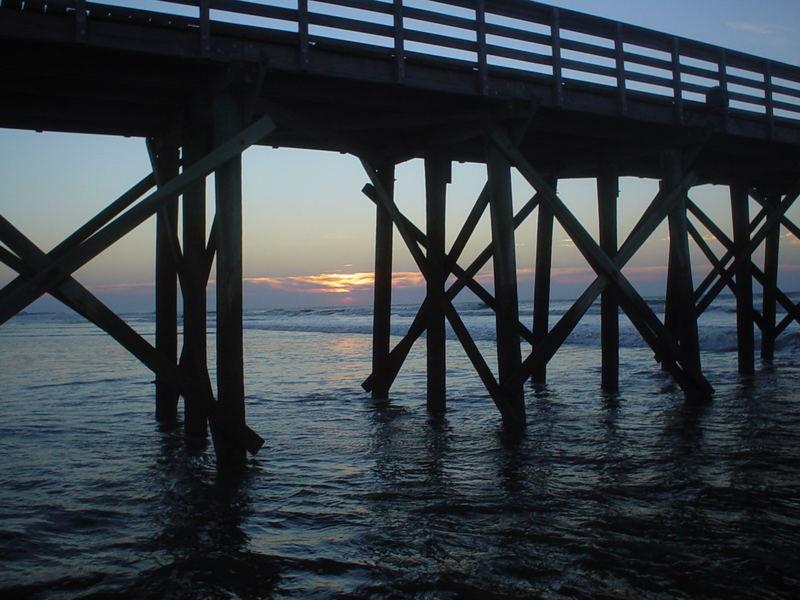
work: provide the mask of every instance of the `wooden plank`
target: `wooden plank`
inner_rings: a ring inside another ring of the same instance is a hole
[[[617,88],[620,113],[623,116],[627,114],[626,70],[624,52],[624,27],[622,23],[617,23],[615,28],[614,47],[613,54],[615,62]]]
[[[403,12],[404,12],[403,0],[393,0],[392,4],[394,48],[395,60],[395,77],[398,82],[402,82],[405,78],[405,52]]]
[[[378,374],[376,383],[372,389],[372,398],[379,399],[387,398],[392,381],[388,375],[390,367],[391,301],[392,291],[393,223],[391,218],[383,206],[376,203],[375,265],[374,286],[372,357],[372,372]],[[394,180],[395,166],[391,164],[383,164],[376,167],[385,190],[390,197],[394,198]]]
[[[664,325],[668,331],[675,332],[682,359],[694,372],[701,373],[701,361],[696,316],[694,311],[688,310],[693,300],[693,285],[687,222],[686,191],[684,190],[677,198],[668,216],[669,241],[669,254],[665,314]],[[683,177],[681,152],[674,150],[667,150],[662,153],[662,163],[664,171],[663,185],[668,189],[680,188]]]
[[[762,312],[764,323],[762,327],[760,353],[762,361],[770,362],[774,361],[774,356],[776,337],[776,295],[778,276],[780,244],[780,222],[770,223],[768,220],[768,225],[772,225],[765,238],[764,257],[764,270],[765,279],[763,283],[762,306]],[[779,197],[771,195],[765,198],[765,207],[771,207],[779,203]]]
[[[446,340],[445,317],[445,284],[448,273],[445,250],[446,187],[451,178],[450,169],[450,162],[443,153],[436,152],[425,157],[426,225],[427,237],[426,254],[429,270],[429,276],[426,281],[426,290],[428,302],[426,345],[427,351],[427,410],[432,413],[443,413],[446,408]]]
[[[177,363],[177,291],[178,262],[175,255],[174,246],[177,242],[175,235],[177,229],[178,205],[178,195],[172,195],[158,210],[156,220],[155,277],[155,344],[157,352],[171,363]],[[170,144],[150,141],[148,145],[150,152],[153,169],[160,187],[178,174],[180,158],[177,146]],[[155,384],[156,398],[156,419],[160,422],[172,422],[177,420],[179,392],[173,385],[157,376]]]
[[[551,11],[550,25],[551,31],[551,48],[552,58],[554,101],[557,106],[562,107],[564,102],[563,85],[563,70],[561,46],[560,14],[562,10],[552,6]]]
[[[554,216],[548,205],[540,205],[538,209],[537,220],[536,249],[534,273],[533,308],[532,336],[534,349],[546,337],[549,329],[550,296]],[[546,385],[546,364],[542,364],[532,371],[532,383],[539,385]],[[547,181],[555,191],[557,180],[553,178]]]
[[[271,118],[267,114],[243,129],[178,176],[168,182],[78,246],[59,256],[45,269],[21,283],[0,305],[0,325],[6,321],[32,302],[117,241],[156,212],[160,206],[198,178],[207,176],[219,165],[224,164],[231,156],[236,155],[259,141],[276,127]]]
[[[750,233],[749,203],[748,186],[740,183],[730,187],[734,250],[735,254],[734,268],[736,281],[737,331],[738,369],[740,374],[749,375],[754,374],[754,351],[753,300],[752,277],[750,269],[751,257],[735,250],[746,247],[749,241]]]
[[[217,247],[216,292],[216,343],[218,410],[220,418],[234,427],[245,427],[244,354],[243,342],[242,239],[242,187],[241,154],[235,154],[215,170],[215,188]],[[214,136],[218,143],[239,131],[242,125],[242,108],[237,98],[229,95],[220,95],[214,98]],[[237,467],[244,463],[246,448],[237,438],[226,436],[215,439],[218,465]]]
[[[181,355],[180,366],[187,376],[201,380],[208,379],[206,286],[208,280],[206,268],[206,182],[203,177],[184,190],[182,206],[182,230],[184,259],[186,266],[186,275],[182,281],[183,307],[183,350]],[[209,416],[203,399],[184,392],[184,428],[188,440],[203,440],[207,437]],[[196,124],[185,138],[183,144],[184,169],[194,164],[208,152],[211,145],[208,133],[201,124]]]
[[[601,388],[608,393],[617,393],[619,388],[619,308],[615,290],[606,288],[601,295]],[[617,170],[614,165],[604,162],[601,166],[601,172],[597,180],[599,239],[601,249],[609,256],[616,256],[618,243],[617,208],[619,190]]]
[[[478,92],[483,95],[488,94],[488,69],[487,52],[485,0],[476,0],[475,17],[476,42],[477,50]]]
[[[211,48],[210,19],[210,0],[199,0],[198,4],[199,10],[198,20],[199,24],[198,30],[200,35],[200,52],[201,56],[206,57],[210,56]]]
[[[515,413],[514,423],[525,424],[525,408],[522,384],[512,383],[512,376],[519,370],[521,362],[520,337],[518,331],[519,318],[513,210],[512,205],[510,162],[495,145],[488,143],[486,160],[488,184],[490,189],[490,209],[494,267],[494,282],[497,305],[496,317],[497,359],[500,385],[508,395],[512,406],[511,410]],[[514,146],[510,139],[509,143]]]

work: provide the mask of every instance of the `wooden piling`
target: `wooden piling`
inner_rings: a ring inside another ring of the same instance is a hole
[[[693,308],[693,300],[694,296],[688,233],[686,191],[681,191],[668,215],[668,225],[670,238],[665,313],[665,327],[677,339],[682,361],[692,372],[702,373],[696,312]],[[678,186],[683,178],[682,155],[679,151],[667,150],[662,153],[662,162],[665,173],[663,184],[668,191]]]
[[[496,321],[498,369],[500,386],[508,396],[510,408],[513,415],[508,424],[518,426],[525,426],[525,408],[522,382],[512,383],[514,375],[520,370],[521,362],[520,339],[518,325],[519,321],[513,210],[512,201],[510,167],[509,161],[495,144],[489,143],[487,147],[487,170],[490,193],[490,207],[493,253],[494,286],[497,305]]]
[[[389,356],[390,348],[393,240],[393,223],[391,217],[381,203],[376,202],[376,226],[373,325],[372,372],[377,375],[371,394],[374,399],[387,399],[392,380],[389,376],[390,366]],[[393,198],[395,166],[390,163],[377,167],[378,174],[382,184],[388,195]]]
[[[206,304],[207,266],[208,258],[206,252],[206,178],[200,178],[183,192],[182,221],[183,254],[186,267],[186,276],[182,283],[183,305],[183,347],[180,365],[188,377],[200,382],[208,377],[207,352],[207,323]],[[201,440],[207,437],[207,422],[210,415],[206,414],[207,404],[203,398],[194,397],[191,393],[184,393],[185,429],[188,440]],[[195,163],[210,150],[209,133],[198,126],[192,134],[186,136],[183,145],[184,169]]]
[[[450,162],[443,153],[434,152],[425,157],[426,224],[428,275],[426,285],[428,303],[426,344],[427,352],[427,409],[433,413],[442,413],[446,408],[446,369],[445,284],[448,273],[445,250],[446,187],[450,180]]]
[[[754,373],[754,339],[753,298],[751,264],[751,257],[747,249],[750,239],[749,200],[748,186],[741,183],[730,186],[731,209],[733,230],[735,285],[737,328],[738,370],[740,374],[749,375]]]
[[[615,288],[607,287],[601,294],[601,388],[608,393],[616,393],[619,389],[619,310]],[[599,241],[601,249],[610,257],[615,257],[618,248],[617,205],[619,191],[617,169],[611,164],[603,164],[597,182],[599,223]]]
[[[760,354],[763,361],[772,362],[774,358],[776,331],[777,286],[780,238],[780,220],[776,218],[767,222],[772,225],[765,238],[764,262],[764,278],[762,302],[763,327],[762,325]],[[780,202],[780,196],[768,195],[766,199],[766,210],[773,210]]]
[[[537,227],[536,254],[535,258],[533,312],[532,331],[534,343],[534,347],[543,340],[549,330],[549,317],[552,261],[552,249],[554,216],[549,206],[541,203],[538,208]],[[533,384],[540,385],[546,384],[546,364],[542,364],[533,369],[531,380]],[[554,192],[557,188],[557,178],[551,178],[547,180]]]
[[[176,194],[167,200],[157,212],[156,221],[155,276],[155,341],[156,350],[168,363],[177,364],[177,259],[175,251],[178,211],[178,198]],[[179,162],[179,148],[173,144],[150,141],[152,164],[160,187],[178,174]],[[170,422],[176,420],[177,416],[179,392],[176,388],[157,374],[155,382],[156,390],[156,419],[160,422]]]
[[[216,328],[218,409],[217,421],[223,425],[223,431],[217,433],[215,439],[218,463],[236,466],[245,461],[245,446],[235,432],[245,427],[242,304],[243,300],[242,281],[242,186],[241,153],[230,159],[215,171],[217,265],[216,272]],[[221,94],[214,99],[214,127],[217,144],[239,132],[243,124],[241,105],[235,97]]]

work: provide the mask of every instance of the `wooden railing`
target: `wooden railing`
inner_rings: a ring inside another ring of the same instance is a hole
[[[631,94],[644,93],[670,98],[680,120],[686,103],[715,102],[723,112],[763,115],[770,132],[778,119],[800,120],[800,68],[790,65],[622,23],[525,0],[271,0],[108,0],[104,3],[81,0],[1,0],[1,7],[49,11],[75,11],[77,36],[84,35],[93,18],[120,18],[197,29],[202,52],[209,53],[214,28],[223,24],[240,26],[244,35],[247,30],[275,30],[296,38],[301,63],[309,63],[317,44],[336,42],[383,53],[396,63],[397,79],[403,80],[407,60],[432,57],[474,70],[479,92],[488,93],[492,76],[549,77],[555,103],[562,102],[564,81],[583,81],[616,88],[619,107],[624,115]]]

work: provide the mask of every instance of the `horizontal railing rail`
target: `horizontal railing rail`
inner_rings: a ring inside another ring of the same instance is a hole
[[[396,62],[397,79],[404,80],[407,60],[434,58],[475,72],[477,90],[487,93],[492,76],[550,77],[555,103],[563,103],[564,82],[579,81],[615,88],[620,110],[624,115],[631,97],[642,93],[667,98],[673,103],[678,120],[682,120],[687,103],[709,103],[725,114],[748,114],[762,116],[770,133],[777,119],[800,120],[800,68],[795,66],[627,24],[525,0],[205,0],[107,0],[101,3],[88,0],[0,0],[1,8],[75,14],[77,36],[84,36],[93,19],[112,19],[197,30],[201,52],[209,53],[214,30],[236,25],[244,37],[251,32],[276,31],[295,39],[301,64],[308,64],[316,45],[338,43],[385,53]]]

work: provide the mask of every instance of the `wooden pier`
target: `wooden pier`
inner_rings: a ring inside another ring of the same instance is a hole
[[[242,326],[242,152],[255,144],[351,153],[360,159],[376,217],[373,369],[362,385],[373,397],[385,399],[413,343],[426,332],[428,409],[435,414],[446,410],[445,328],[449,323],[508,427],[525,426],[525,382],[545,383],[547,364],[593,303],[601,298],[603,390],[615,393],[619,385],[619,313],[623,311],[690,400],[708,400],[714,390],[703,374],[696,319],[726,287],[736,296],[739,372],[755,371],[755,326],[761,331],[761,360],[772,361],[777,337],[800,318],[800,310],[777,285],[781,232],[800,237],[800,228],[785,215],[800,193],[800,68],[633,26],[522,0],[444,0],[425,9],[395,0],[328,0],[314,5],[298,0],[294,8],[235,0],[175,0],[159,3],[160,12],[80,0],[0,0],[0,127],[143,137],[153,171],[47,254],[0,215],[0,260],[20,274],[0,292],[0,324],[48,292],[109,334],[156,374],[156,418],[175,421],[183,397],[187,440],[205,439],[209,425],[220,464],[238,465],[264,441],[245,425]],[[149,218],[156,220],[156,344],[145,340],[72,277],[73,273]],[[597,276],[559,321],[550,322],[550,284],[554,222],[561,225]],[[391,348],[390,333],[393,233],[397,230],[426,281],[427,295],[405,337]],[[663,322],[624,275],[624,267],[664,221],[669,229],[667,298]],[[445,246],[447,189],[454,160],[486,165],[486,182],[451,248]],[[497,373],[491,370],[453,304],[466,287],[496,313]],[[519,318],[515,229],[535,213],[538,220],[532,324]],[[394,201],[395,166],[414,157],[424,159],[426,220],[424,233],[402,214]],[[619,177],[648,177],[661,183],[632,232],[621,240],[616,226]],[[573,178],[597,179],[599,239],[593,237],[559,197],[558,182]],[[692,201],[692,187],[711,183],[730,187],[731,236]],[[207,365],[205,297],[214,259],[217,285],[216,390]],[[489,210],[492,243],[467,267],[458,262],[481,217]],[[516,215],[512,207],[512,169],[536,190]],[[710,274],[695,287],[689,249],[694,242],[711,264]],[[206,177],[214,173],[214,223],[205,223]],[[492,260],[494,291],[484,288],[474,277]],[[178,348],[178,293],[183,297],[183,348]],[[710,233],[726,251],[717,257],[702,231]],[[764,265],[754,264],[753,253],[764,245]],[[754,285],[762,292],[762,306],[754,304]]]

